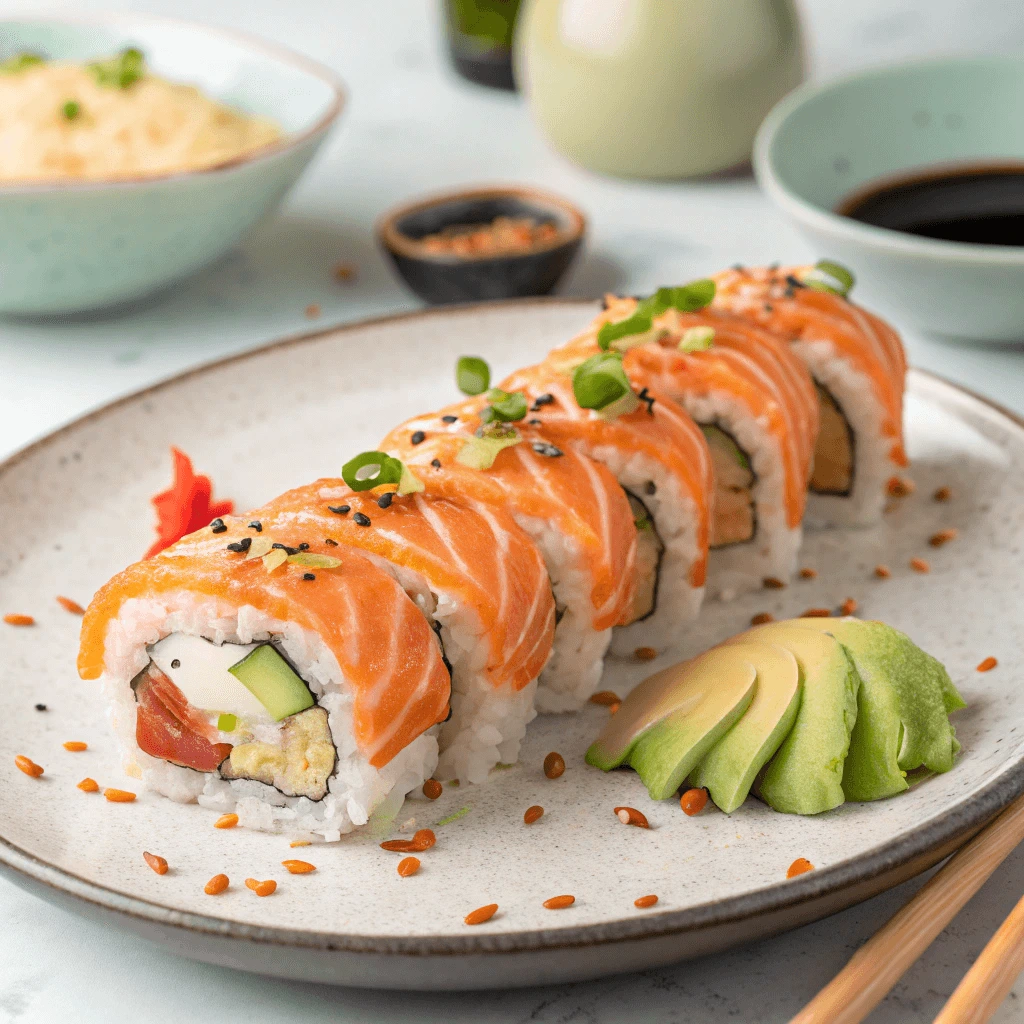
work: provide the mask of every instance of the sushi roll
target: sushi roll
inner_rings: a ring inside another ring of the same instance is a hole
[[[537,679],[549,656],[554,626],[554,603],[544,563],[537,549],[506,510],[469,499],[458,500],[416,490],[398,495],[404,469],[390,465],[388,456],[377,452],[359,455],[344,466],[344,479],[325,479],[283,495],[273,503],[273,515],[261,521],[265,535],[300,534],[314,516],[317,532],[335,544],[357,551],[389,573],[409,595],[439,635],[452,678],[452,714],[439,733],[441,756],[435,776],[440,779],[480,783],[497,763],[515,763],[527,725],[535,716],[534,701]],[[409,486],[416,489],[420,482],[411,478]]]
[[[765,579],[789,580],[795,570],[817,423],[817,407],[813,385],[804,366],[777,337],[739,317],[705,308],[686,311],[669,306],[645,318],[637,298],[607,298],[605,310],[588,330],[548,358],[562,370],[604,350],[621,353],[625,373],[636,386],[659,392],[680,405],[696,421],[707,439],[712,461],[713,490],[707,587],[711,595],[728,599],[763,585]],[[631,324],[645,329],[633,334],[617,334]]]
[[[820,429],[815,449],[808,521],[817,525],[870,525],[880,518],[893,477],[908,465],[902,435],[902,406],[907,365],[900,337],[890,325],[845,298],[853,280],[848,271],[834,264],[822,263],[815,267],[735,268],[716,275],[715,307],[735,313],[767,328],[789,344],[814,377],[820,411]]]
[[[282,525],[273,541],[260,528],[264,509],[245,517],[223,517],[148,560],[131,565],[98,591],[84,616],[78,665],[81,678],[100,681],[128,773],[166,797],[238,814],[241,824],[259,830],[305,834],[331,842],[364,823],[382,803],[396,810],[405,795],[431,777],[438,759],[437,727],[449,716],[450,678],[439,640],[421,612],[390,574],[351,549],[327,546],[318,522]]]
[[[528,424],[538,426],[552,443],[561,448],[571,447],[610,469],[628,498],[638,528],[637,579],[631,621],[614,628],[611,649],[616,655],[631,655],[645,647],[661,652],[679,640],[682,630],[700,611],[706,578],[712,484],[711,460],[706,438],[686,411],[654,389],[645,390],[633,410],[613,417],[579,405],[571,378],[542,363],[515,373],[500,385],[506,392],[521,391],[529,403]]]
[[[634,597],[638,532],[628,500],[610,471],[572,448],[555,445],[536,424],[530,424],[524,395],[472,398],[402,424],[381,441],[381,450],[402,460],[433,494],[505,509],[540,550],[550,579],[557,611],[552,655],[539,680],[536,707],[544,712],[578,709],[598,687],[613,626],[631,619]]]

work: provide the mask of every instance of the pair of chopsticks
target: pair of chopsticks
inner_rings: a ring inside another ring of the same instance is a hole
[[[1024,837],[1024,799],[1022,795],[947,862],[898,913],[856,952],[843,969],[789,1024],[860,1024]],[[982,1024],[994,1014],[1024,966],[1024,901],[1023,897],[993,936],[938,1015],[933,1024]]]

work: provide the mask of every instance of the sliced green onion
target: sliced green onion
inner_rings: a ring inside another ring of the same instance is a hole
[[[21,52],[13,55],[0,63],[0,73],[5,74],[14,74],[25,70],[31,67],[44,63],[44,58],[37,54],[29,52]]]
[[[114,57],[104,60],[90,63],[88,67],[100,86],[111,88],[126,89],[144,76],[146,71],[144,54],[138,48],[126,48]]]
[[[715,330],[709,326],[694,326],[684,332],[678,344],[678,350],[686,352],[692,352],[705,351],[710,348],[714,340]]]
[[[710,304],[714,298],[716,290],[714,281],[707,279],[702,279],[680,286],[659,288],[653,295],[639,305],[649,304],[649,310],[654,317],[671,308],[684,312],[693,312],[704,308]]]
[[[653,530],[653,525],[649,517],[644,516],[635,519],[634,522],[635,526],[638,531]]]
[[[589,358],[577,368],[573,375],[573,389],[578,405],[582,408],[602,410],[621,400],[625,396],[632,394],[632,388],[623,368],[622,356],[614,352],[602,352]]]
[[[229,733],[235,731],[237,724],[237,717],[233,714],[225,713],[218,716],[217,727],[219,731]]]
[[[487,390],[486,396],[491,404],[481,412],[481,418],[485,423],[494,421],[509,422],[514,422],[525,418],[528,410],[527,402],[523,392],[515,392],[509,393],[497,388]]]
[[[482,470],[491,468],[498,454],[504,449],[520,443],[521,437],[516,429],[508,425],[494,422],[483,427],[477,435],[467,439],[456,457],[456,461],[472,469]]]
[[[650,315],[635,312],[632,316],[625,320],[612,323],[605,323],[599,330],[597,339],[599,347],[605,351],[609,350],[616,341],[630,335],[642,334],[652,330],[652,319]]]
[[[397,494],[403,495],[425,491],[425,484],[403,463],[401,463],[401,475],[398,483]]]
[[[342,467],[342,476],[346,484],[354,491],[366,491],[383,484],[400,483],[403,467],[402,461],[378,451],[368,451],[356,456]]]
[[[632,413],[641,405],[638,397],[633,391],[629,391],[616,401],[596,411],[598,416],[605,420],[610,421],[620,416]]]
[[[61,114],[67,121],[72,121],[78,118],[81,112],[80,104],[74,100],[68,100],[61,106]]]
[[[806,286],[816,290],[824,291],[846,297],[855,284],[855,278],[851,271],[836,262],[825,260],[821,260],[816,263],[813,269],[804,275],[803,282]]]
[[[322,554],[307,552],[300,552],[286,557],[289,563],[301,566],[314,568],[329,569],[337,568],[342,565],[341,560],[334,557]]]
[[[456,369],[456,380],[458,388],[466,395],[475,396],[487,391],[490,385],[490,371],[487,362],[481,358],[469,356],[463,356],[458,359]]]

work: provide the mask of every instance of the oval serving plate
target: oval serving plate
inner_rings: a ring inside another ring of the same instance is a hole
[[[1024,425],[981,399],[918,371],[910,376],[906,427],[917,489],[871,530],[808,533],[801,560],[818,578],[706,607],[692,635],[656,663],[612,662],[603,685],[621,693],[651,671],[743,628],[758,611],[784,616],[856,598],[862,615],[891,621],[944,661],[970,704],[954,718],[964,749],[951,773],[922,781],[901,797],[806,818],[777,814],[753,799],[729,817],[712,809],[688,819],[673,800],[653,805],[632,771],[601,774],[581,759],[608,712],[594,705],[575,715],[541,717],[531,725],[520,763],[477,787],[448,787],[438,801],[408,800],[394,822],[378,821],[336,845],[289,849],[289,837],[214,830],[212,812],[143,793],[135,804],[111,804],[74,786],[84,776],[128,790],[94,690],[74,672],[78,619],[55,603],[58,593],[84,602],[107,577],[146,549],[153,529],[149,497],[168,483],[168,445],[180,445],[241,509],[338,468],[352,452],[374,445],[395,421],[455,398],[453,364],[461,353],[485,356],[499,375],[536,357],[586,323],[595,307],[579,302],[534,300],[414,313],[292,339],[175,378],[78,420],[0,466],[0,610],[35,615],[34,628],[0,627],[0,866],[13,880],[51,901],[147,937],[190,957],[274,975],[368,987],[462,989],[560,982],[655,966],[803,924],[866,898],[934,864],[1024,790],[1024,690],[1016,682],[1022,655],[1017,616],[1022,585],[1014,565],[1024,510]],[[398,878],[397,859],[377,845],[412,818],[438,835],[417,876]],[[638,806],[651,818],[650,831],[621,826],[611,810],[619,804]],[[546,780],[540,764],[550,750],[562,752],[568,767],[560,780]],[[241,884],[247,876],[278,879],[275,895],[259,900]],[[490,901],[501,907],[489,924],[465,927],[464,914]],[[14,754],[25,753],[47,769],[38,781],[14,770]],[[298,855],[318,866],[314,874],[291,877],[279,862]],[[223,896],[204,895],[204,882],[223,871],[233,880]],[[797,857],[807,857],[817,870],[787,882],[785,869]],[[167,858],[172,870],[159,877],[142,860],[144,849]],[[927,538],[945,526],[959,530],[957,540],[933,550]],[[543,900],[567,892],[577,899],[568,910],[546,911]],[[546,808],[541,821],[525,827],[522,812],[533,803]],[[973,667],[989,654],[1000,659],[997,670],[979,675]],[[652,892],[661,898],[654,909],[636,910],[632,901]],[[86,753],[67,753],[60,744],[69,738],[90,743]],[[953,488],[953,501],[939,504],[930,496],[940,485]],[[926,576],[908,567],[915,555],[932,563]],[[890,566],[891,579],[874,578],[878,563]]]

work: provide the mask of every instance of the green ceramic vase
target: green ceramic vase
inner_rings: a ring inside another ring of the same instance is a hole
[[[748,161],[758,125],[778,99],[800,82],[804,68],[802,40],[794,0],[525,0],[515,39],[515,78],[526,95],[535,120],[558,152],[589,169],[621,177],[682,178],[723,170]]]

